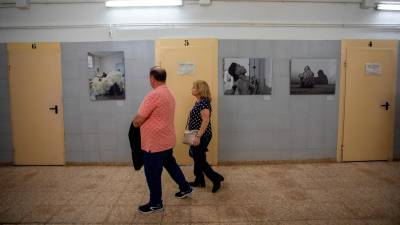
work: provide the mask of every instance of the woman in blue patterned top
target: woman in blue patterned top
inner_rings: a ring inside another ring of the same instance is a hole
[[[224,179],[221,175],[214,171],[209,164],[206,159],[206,153],[208,150],[208,146],[211,140],[212,136],[212,131],[210,118],[212,109],[211,106],[211,95],[210,90],[208,85],[205,81],[199,80],[193,83],[192,91],[192,95],[196,97],[197,100],[190,113],[189,117],[188,126],[189,130],[199,130],[199,131],[190,147],[189,152],[194,161],[194,172],[195,178],[194,182],[190,182],[190,185],[194,187],[205,187],[205,183],[204,174],[213,182],[213,186],[212,191],[214,193],[218,191],[220,187],[221,183]]]

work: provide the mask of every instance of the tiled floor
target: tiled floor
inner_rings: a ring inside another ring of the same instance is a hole
[[[34,223],[69,224],[73,223],[132,224],[185,224],[240,225],[249,224],[260,225],[264,224],[279,225],[400,225],[400,162],[372,162],[368,163],[340,163],[230,166],[214,167],[226,177],[220,192],[214,194],[210,192],[211,184],[207,183],[207,188],[197,188],[190,199],[175,199],[174,194],[178,189],[164,170],[163,193],[165,211],[149,215],[142,215],[137,212],[138,205],[148,201],[148,193],[143,171],[135,171],[130,167],[0,167],[0,223]],[[188,179],[194,179],[190,167],[182,167]]]

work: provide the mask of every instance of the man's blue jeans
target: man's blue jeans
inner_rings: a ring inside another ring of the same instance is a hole
[[[190,189],[190,185],[185,179],[184,175],[180,168],[177,164],[175,158],[174,158],[172,149],[164,151],[155,153],[144,152],[144,170],[147,182],[150,192],[150,200],[149,205],[154,206],[158,204],[162,204],[162,194],[161,175],[164,166],[167,171],[173,180],[178,184],[181,191],[186,191]]]

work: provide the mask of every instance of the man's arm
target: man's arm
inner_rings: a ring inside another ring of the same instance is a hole
[[[155,93],[149,93],[144,99],[140,105],[139,108],[137,115],[134,117],[132,122],[135,127],[140,127],[150,116],[153,111],[156,107],[157,103],[157,96],[153,94]]]
[[[137,114],[133,119],[133,125],[136,127],[140,127],[147,119],[147,118],[140,116],[142,115]]]

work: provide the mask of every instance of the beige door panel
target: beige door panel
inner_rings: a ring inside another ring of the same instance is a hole
[[[192,83],[196,80],[205,80],[210,86],[212,94],[212,115],[211,119],[212,123],[213,135],[212,141],[209,145],[209,151],[207,155],[210,163],[217,164],[218,140],[218,103],[218,41],[215,39],[202,39],[182,40],[158,40],[156,43],[156,60],[157,64],[163,67],[167,70],[167,85],[171,90],[176,100],[175,122],[175,126],[177,137],[177,144],[174,150],[174,154],[179,164],[192,164],[192,159],[189,158],[187,145],[182,144],[182,137],[187,122],[188,114],[195,102],[195,98],[191,94]]]
[[[23,44],[7,44],[9,64],[10,103],[11,107],[11,118],[14,152],[14,161],[16,165],[64,165],[64,132],[61,75],[61,60],[60,45],[57,43],[29,43]],[[53,110],[49,110],[57,105],[58,114]]]
[[[374,45],[370,47],[368,41],[350,41],[344,43],[345,56],[344,81],[341,94],[343,97],[341,100],[341,119],[342,123],[339,135],[343,161],[391,160],[393,155],[395,109],[395,98],[397,41],[370,41]],[[386,110],[386,102],[391,105]]]

